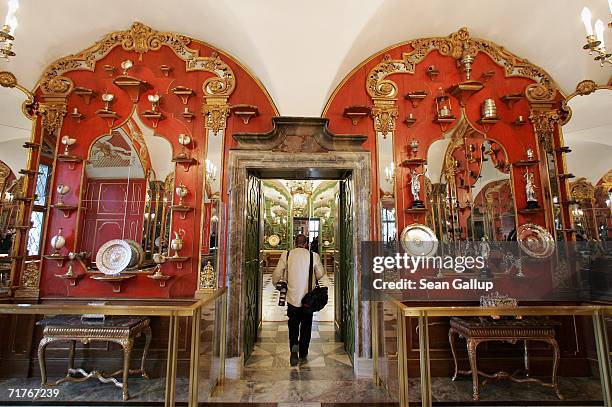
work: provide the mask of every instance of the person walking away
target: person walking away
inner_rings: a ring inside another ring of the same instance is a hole
[[[311,335],[313,313],[302,307],[302,300],[309,290],[313,288],[315,284],[314,278],[311,278],[311,272],[318,281],[324,276],[325,272],[318,253],[313,253],[308,250],[308,238],[302,234],[298,234],[295,239],[295,248],[282,253],[272,276],[272,280],[274,287],[280,281],[285,279],[287,286],[287,292],[286,296],[290,348],[290,366],[306,363]],[[311,257],[312,259],[312,270],[311,267]]]

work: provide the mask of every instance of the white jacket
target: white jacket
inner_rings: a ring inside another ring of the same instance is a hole
[[[283,280],[287,282],[288,288],[286,299],[288,303],[296,307],[301,307],[301,301],[308,291],[309,275],[310,251],[304,248],[297,248],[282,253],[272,276],[272,283],[276,286],[277,282]],[[318,253],[313,253],[313,271],[318,281],[326,274],[322,264]],[[287,268],[287,275],[284,274]],[[313,288],[315,283],[313,279]]]

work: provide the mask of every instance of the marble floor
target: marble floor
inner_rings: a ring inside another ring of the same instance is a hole
[[[314,321],[312,339],[308,363],[292,368],[289,363],[288,331],[286,322],[264,322],[259,340],[252,355],[246,364],[241,379],[228,380],[208,395],[209,384],[204,378],[200,384],[200,406],[230,407],[244,405],[264,407],[306,407],[397,406],[396,392],[374,385],[370,379],[355,377],[350,359],[343,349],[343,343],[336,341],[333,322]],[[558,380],[566,401],[560,402],[551,390],[537,385],[522,385],[505,381],[489,384],[482,391],[482,402],[471,403],[471,382],[468,377],[454,382],[447,378],[432,378],[433,402],[456,406],[482,405],[502,407],[539,406],[586,406],[601,405],[601,391],[599,381],[591,378],[562,378]],[[102,384],[94,380],[78,383],[65,383],[53,388],[59,390],[56,397],[41,399],[11,397],[11,389],[39,389],[40,382],[38,378],[0,380],[0,405],[7,406],[29,405],[50,406],[78,406],[85,405],[108,406],[126,405],[143,406],[163,406],[165,383],[164,377],[155,377],[148,380],[134,377],[129,380],[131,399],[124,404],[121,400],[121,390],[109,384]],[[177,380],[177,402],[186,402],[188,384],[186,378],[180,376]],[[420,381],[413,378],[410,382],[409,395],[411,402],[417,402],[420,398]]]
[[[272,322],[287,321],[286,311],[286,307],[282,307],[278,305],[279,292],[277,291],[272,283],[272,273],[263,273],[263,280],[262,315],[263,322]],[[314,314],[313,321],[334,321],[334,273],[329,273],[320,280],[320,284],[328,287],[328,303],[323,310]]]

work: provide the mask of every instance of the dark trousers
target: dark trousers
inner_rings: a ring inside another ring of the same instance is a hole
[[[289,318],[288,322],[290,349],[292,351],[299,349],[299,358],[305,358],[308,354],[309,345],[311,337],[312,322],[313,316],[312,312],[305,311],[300,307],[296,307],[288,303],[288,309],[287,314]]]

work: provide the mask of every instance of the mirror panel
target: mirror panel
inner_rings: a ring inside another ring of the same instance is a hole
[[[96,139],[90,148],[88,159],[84,169],[83,188],[85,196],[82,202],[84,213],[81,223],[79,251],[91,253],[91,262],[95,263],[96,254],[102,245],[111,239],[128,239],[139,243],[143,249],[145,262],[140,267],[151,266],[153,254],[167,252],[171,219],[170,212],[174,194],[174,165],[171,160],[172,148],[168,141],[148,128],[135,115],[123,125]]]

